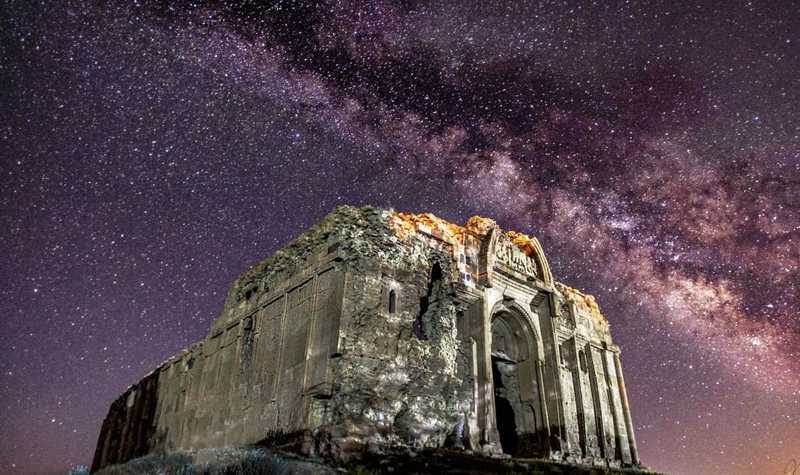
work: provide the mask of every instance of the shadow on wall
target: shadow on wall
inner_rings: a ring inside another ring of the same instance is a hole
[[[124,393],[113,402],[108,414],[103,422],[92,466],[95,470],[100,467],[142,456],[150,451],[155,429],[154,420],[158,398],[159,380],[160,371],[155,371]]]
[[[425,322],[430,319],[429,313],[433,313],[436,309],[436,305],[441,298],[443,273],[439,263],[435,262],[432,267],[427,289],[426,295],[420,298],[420,308],[419,313],[413,324],[412,328],[414,336],[420,340],[428,340],[430,331],[426,328]]]

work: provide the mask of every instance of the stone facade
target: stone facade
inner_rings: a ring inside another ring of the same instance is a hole
[[[152,452],[294,441],[303,452],[347,459],[368,452],[446,447],[519,457],[539,457],[604,466],[639,465],[618,349],[594,298],[555,281],[538,240],[500,228],[490,219],[474,217],[461,227],[427,214],[408,214],[378,209],[341,207],[266,260],[251,268],[232,285],[221,313],[205,339],[180,352],[130,388],[113,403],[101,429],[93,465],[97,469]]]

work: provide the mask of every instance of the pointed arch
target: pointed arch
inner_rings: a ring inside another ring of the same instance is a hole
[[[544,403],[545,390],[540,373],[540,366],[543,356],[542,342],[528,312],[513,301],[501,301],[493,306],[491,316],[491,351],[492,383],[494,402],[494,423],[503,451],[515,456],[539,456],[546,450],[546,439],[547,413]]]

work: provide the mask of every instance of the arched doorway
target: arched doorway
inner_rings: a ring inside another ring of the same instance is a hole
[[[517,455],[518,435],[513,401],[516,395],[513,393],[518,389],[516,369],[516,364],[504,361],[500,358],[492,355],[492,371],[493,375],[495,412],[498,433],[503,452],[512,455]]]
[[[520,312],[505,308],[493,314],[491,356],[493,389],[496,428],[503,452],[515,456],[537,456],[543,452],[545,443],[541,436],[544,426],[540,410],[541,406],[540,400],[541,394],[535,361],[538,357],[538,347],[533,329]]]

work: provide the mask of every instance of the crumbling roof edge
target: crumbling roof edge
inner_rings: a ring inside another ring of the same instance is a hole
[[[556,281],[555,284],[556,288],[564,297],[569,302],[573,302],[584,308],[593,318],[607,325],[608,321],[602,312],[594,296],[590,294],[567,285],[565,283]]]

